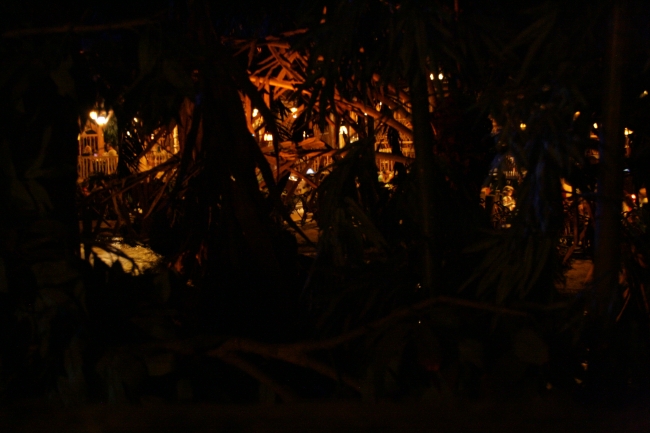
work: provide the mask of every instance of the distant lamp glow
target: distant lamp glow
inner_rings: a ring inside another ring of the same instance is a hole
[[[629,135],[633,134],[633,131],[627,128],[624,129],[624,134],[625,136],[629,136]]]
[[[258,117],[256,116],[260,113],[259,112],[257,108],[254,108],[252,112],[252,117]]]
[[[593,126],[594,129],[598,129],[598,124],[596,123],[594,123]]]
[[[430,80],[434,80],[434,75],[432,72],[430,75]]]
[[[438,79],[441,80],[443,80],[444,76],[442,73],[439,73],[438,75]]]
[[[525,123],[521,123],[520,125],[520,129],[523,131],[525,131],[527,126]]]
[[[296,175],[292,174],[289,176],[289,180],[292,181],[297,181],[298,179],[298,177]]]
[[[307,175],[311,175],[315,174],[315,172],[312,168],[308,168],[306,172]]]
[[[645,90],[641,93],[640,98],[644,98],[644,97],[648,96],[648,92],[649,91]]]
[[[348,130],[346,126],[341,126],[339,129],[339,135],[348,134]]]
[[[133,122],[138,123],[139,121],[140,120],[136,117],[134,117],[133,120]]]
[[[108,119],[107,117],[103,115],[99,115],[95,120],[97,124],[101,126],[105,125],[108,121]]]
[[[293,107],[289,110],[293,113],[294,113],[298,111],[298,108],[294,107]]]
[[[93,120],[97,120],[98,116],[98,113],[96,111],[92,111],[89,113],[89,117]]]
[[[272,134],[267,132],[267,133],[264,134],[263,139],[265,141],[273,141],[273,137]]]
[[[632,200],[636,200],[636,195],[635,194],[631,194],[631,196]]]
[[[581,114],[580,111],[576,111],[573,116],[573,121],[577,120],[577,119],[580,115]]]

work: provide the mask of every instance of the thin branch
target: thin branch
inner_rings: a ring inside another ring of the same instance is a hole
[[[404,125],[393,118],[383,115],[379,112],[373,108],[365,105],[359,102],[349,101],[344,100],[339,98],[335,98],[336,102],[344,104],[357,109],[364,113],[390,126],[398,131],[403,134],[409,137],[413,137],[413,131]]]
[[[252,353],[267,358],[272,358],[280,360],[315,371],[336,381],[340,381],[356,390],[360,390],[360,384],[352,378],[345,376],[341,376],[331,367],[309,357],[299,350],[288,345],[277,345],[262,343],[251,340],[240,338],[234,338],[227,341],[220,347],[208,352],[208,356],[217,357],[221,359],[227,359],[234,352]]]
[[[467,308],[477,309],[499,314],[504,314],[521,317],[528,317],[527,313],[499,306],[450,297],[441,296],[426,300],[414,305],[398,310],[383,318],[355,329],[339,336],[319,341],[311,341],[288,344],[269,344],[243,338],[232,338],[224,342],[221,346],[208,352],[208,356],[221,357],[232,352],[238,352],[251,353],[266,357],[277,359],[314,370],[328,377],[339,379],[329,367],[305,356],[305,352],[309,352],[332,349],[346,343],[356,339],[372,331],[380,329],[395,321],[416,315],[436,304],[446,304],[455,305]],[[340,378],[343,382],[358,390],[357,384],[352,379]]]
[[[247,361],[232,353],[224,353],[219,356],[219,359],[238,368],[269,387],[285,402],[292,402],[298,400],[298,398],[292,391],[264,373],[255,365]]]

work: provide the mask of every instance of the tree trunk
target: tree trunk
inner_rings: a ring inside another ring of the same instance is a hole
[[[435,167],[433,148],[434,139],[433,132],[429,119],[429,106],[427,82],[424,74],[418,72],[412,80],[411,89],[412,116],[414,144],[416,157],[415,166],[419,200],[421,232],[423,237],[422,268],[422,286],[432,294],[436,293],[435,286],[439,273],[439,264],[435,257],[435,226],[434,195],[433,191]]]
[[[594,272],[595,313],[597,318],[602,319],[607,315],[613,291],[617,288],[620,268],[620,235],[623,182],[623,129],[620,121],[623,62],[623,56],[625,48],[624,38],[622,34],[624,25],[624,3],[616,1],[613,7],[613,19],[607,61],[607,71],[605,87],[603,135],[601,135],[598,190],[595,235]]]

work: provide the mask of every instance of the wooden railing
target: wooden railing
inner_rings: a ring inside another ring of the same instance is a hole
[[[151,168],[155,167],[167,161],[173,154],[163,150],[164,151],[152,151],[147,153],[146,157],[148,166]]]
[[[401,149],[403,157],[396,155],[392,155],[391,148],[380,148],[376,154],[376,163],[379,170],[383,172],[388,171],[390,172],[394,170],[394,166],[395,162],[403,162],[401,163],[410,162],[407,160],[413,159],[415,155],[413,148],[409,147],[402,147]],[[385,154],[388,156],[385,157],[381,154]],[[403,159],[408,161],[402,161]]]
[[[117,170],[118,156],[114,155],[104,155],[102,156],[78,156],[78,165],[77,169],[79,178],[86,179],[95,173],[102,173],[107,175],[114,174]]]

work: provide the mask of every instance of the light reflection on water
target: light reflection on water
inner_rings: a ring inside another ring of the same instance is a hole
[[[147,247],[141,245],[133,246],[120,242],[121,239],[117,238],[109,245],[120,250],[124,254],[133,260],[138,268],[134,270],[133,263],[126,258],[105,250],[97,246],[93,246],[92,250],[104,263],[110,266],[116,261],[119,261],[125,272],[130,273],[138,274],[148,269],[155,267],[160,261],[162,257]],[[84,247],[82,243],[81,248],[81,256],[84,257]],[[89,259],[90,263],[93,265],[94,257],[92,254]]]

